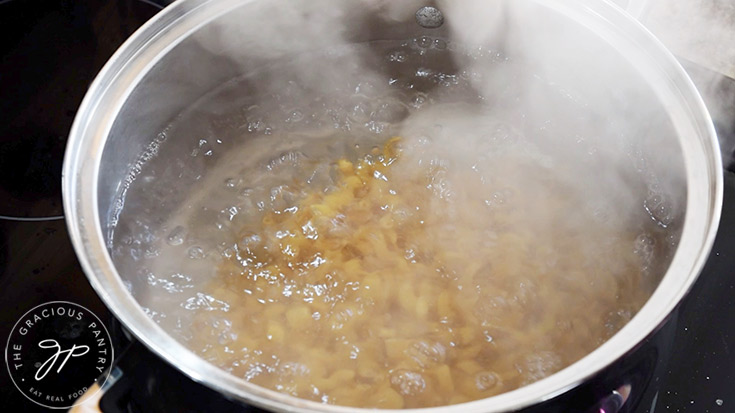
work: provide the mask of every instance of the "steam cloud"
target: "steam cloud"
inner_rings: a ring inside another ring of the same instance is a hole
[[[673,2],[661,0],[634,0],[635,8],[641,10],[640,19],[683,63],[705,100],[718,128],[724,166],[732,166],[735,161],[735,143],[726,141],[726,137],[735,136],[735,83],[735,57],[732,46],[735,41],[735,5],[728,1],[718,0],[698,0]]]
[[[652,79],[639,74],[634,62],[625,58],[627,51],[606,47],[604,39],[529,0],[439,0],[432,3],[445,14],[445,26],[435,30],[421,29],[414,21],[414,14],[426,1],[359,0],[292,2],[270,0],[253,2],[227,13],[222,24],[208,24],[196,35],[199,57],[210,64],[192,64],[193,78],[217,77],[223,82],[241,74],[256,72],[275,62],[301,62],[305,63],[278,66],[258,82],[247,83],[245,88],[254,101],[266,101],[289,90],[288,105],[312,107],[323,103],[325,96],[355,94],[367,99],[389,95],[389,85],[395,75],[384,63],[386,56],[373,54],[346,46],[371,39],[445,38],[458,47],[447,49],[447,74],[469,78],[474,102],[461,106],[438,99],[431,108],[414,113],[394,109],[384,120],[398,125],[396,132],[410,141],[433,135],[431,153],[445,161],[466,165],[477,147],[502,124],[513,133],[521,134],[538,147],[540,163],[550,156],[567,167],[558,177],[579,190],[580,209],[605,210],[603,215],[612,222],[655,221],[658,226],[674,226],[682,215],[686,190],[682,156],[676,141],[677,131],[648,83]],[[208,159],[200,157],[193,161],[189,156],[190,148],[182,145],[180,167],[198,188],[222,186],[224,174],[206,171]],[[215,168],[230,171],[258,154],[234,150],[219,157]],[[126,206],[135,217],[135,210],[154,211],[161,206],[158,197],[142,195]],[[218,201],[210,192],[184,190],[188,206]],[[216,117],[227,111],[228,99],[215,105],[196,109]],[[486,52],[498,53],[500,60],[496,65],[476,56],[480,46]],[[315,55],[339,49],[339,58],[314,59]],[[248,129],[252,120],[247,113],[234,126]],[[507,176],[508,183],[523,183],[528,177]],[[319,126],[327,129],[344,128],[344,121]],[[214,267],[211,263],[200,263],[202,273]],[[253,129],[267,129],[267,121],[254,124]],[[183,195],[176,195],[169,205],[179,205]],[[115,236],[135,233],[136,227]],[[161,174],[177,172],[177,168],[169,168]],[[164,184],[172,180],[158,178]],[[158,221],[145,228],[159,226]],[[170,221],[184,221],[179,216]]]

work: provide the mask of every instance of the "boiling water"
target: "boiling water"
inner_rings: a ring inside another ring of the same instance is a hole
[[[403,42],[379,42],[297,58],[293,62],[229,82],[182,113],[156,138],[129,175],[118,205],[110,246],[117,267],[145,311],[174,336],[210,362],[255,383],[300,397],[331,403],[369,407],[417,407],[443,405],[491,396],[536,381],[578,360],[618,331],[641,307],[665,271],[679,235],[682,194],[669,194],[638,141],[655,142],[670,131],[663,126],[642,132],[585,104],[584,92],[569,90],[526,70],[522,64],[491,50],[458,48],[444,40],[425,37]],[[362,181],[364,197],[359,200],[345,182],[356,182],[347,164],[371,171]],[[323,79],[304,75],[302,67],[326,67]],[[483,70],[462,70],[459,61],[471,61]],[[385,146],[395,135],[396,156],[390,157]],[[482,94],[477,84],[493,84],[493,95]],[[366,211],[373,212],[358,225],[351,217]],[[343,194],[350,200],[330,205]]]

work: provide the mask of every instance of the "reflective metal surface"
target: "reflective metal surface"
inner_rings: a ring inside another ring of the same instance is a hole
[[[249,61],[245,52],[212,41],[218,30],[214,22],[221,23],[264,3],[245,0],[181,0],[162,12],[136,32],[111,59],[91,86],[76,117],[67,148],[63,172],[64,207],[71,237],[81,263],[90,281],[105,303],[136,337],[153,351],[197,381],[246,402],[276,410],[353,412],[361,409],[324,405],[291,397],[255,386],[205,362],[167,334],[143,312],[113,264],[106,243],[113,204],[127,172],[155,135],[162,130],[174,116],[214,87],[240,74],[244,68],[253,68],[264,62]],[[717,228],[722,200],[721,160],[716,138],[710,117],[696,90],[679,64],[648,31],[616,7],[604,1],[563,0],[537,0],[539,4],[558,16],[595,34],[610,50],[621,54],[621,64],[628,64],[645,80],[666,109],[678,134],[676,141],[685,157],[687,200],[685,223],[678,249],[668,271],[650,300],[628,325],[602,346],[571,366],[549,377],[520,389],[484,400],[441,408],[450,412],[494,412],[511,411],[548,400],[573,388],[617,360],[654,331],[672,311],[695,281],[709,253]],[[354,41],[367,41],[380,34],[381,38],[403,38],[423,35],[420,27],[393,22],[382,24],[373,20],[354,25]],[[191,77],[205,67],[217,67],[206,79]]]

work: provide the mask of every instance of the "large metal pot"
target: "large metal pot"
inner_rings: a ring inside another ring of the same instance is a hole
[[[269,9],[260,0],[180,0],[163,11],[128,40],[107,64],[91,86],[77,114],[68,144],[63,172],[64,205],[72,241],[89,280],[106,304],[133,334],[151,350],[195,380],[233,398],[265,408],[286,411],[356,411],[360,410],[301,400],[250,384],[204,361],[164,331],[143,311],[130,286],[131,278],[119,272],[109,253],[108,232],[114,225],[117,198],[131,167],[142,153],[156,153],[150,142],[177,113],[201,96],[247,69],[264,64],[265,60],[249,61],[247,52],[213,40],[221,28],[239,24],[243,16]],[[471,412],[517,411],[568,394],[620,361],[662,325],[695,281],[709,253],[718,224],[722,198],[722,182],[719,150],[711,119],[694,86],[674,57],[642,26],[618,7],[602,0],[530,0],[556,23],[563,22],[597,39],[597,45],[615,55],[618,63],[636,74],[660,104],[676,132],[669,144],[682,152],[686,194],[686,207],[681,238],[668,270],[646,305],[622,330],[589,355],[552,376],[516,390],[484,400],[442,408],[442,411]],[[409,38],[432,32],[415,24],[413,14],[389,13],[390,19],[363,18],[351,28],[350,38],[356,42],[376,39]],[[595,70],[595,62],[587,62],[582,54],[575,69],[582,71]],[[278,0],[269,0],[271,7],[278,7]],[[207,78],[195,76],[206,71]]]

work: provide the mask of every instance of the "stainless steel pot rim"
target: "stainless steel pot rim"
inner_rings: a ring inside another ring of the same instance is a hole
[[[83,268],[92,285],[106,304],[133,334],[151,350],[195,380],[230,396],[261,407],[286,411],[359,412],[367,409],[327,405],[295,398],[248,383],[204,361],[166,333],[147,316],[127,289],[112,263],[101,228],[96,189],[104,144],[116,115],[137,82],[163,54],[186,36],[208,21],[238,5],[249,3],[257,0],[179,0],[164,10],[138,30],[112,57],[92,84],[80,107],[71,131],[65,156],[62,178],[65,211],[71,239]],[[629,351],[659,326],[687,292],[701,270],[714,241],[722,202],[722,168],[716,135],[708,112],[693,84],[677,61],[645,28],[607,0],[537,0],[551,7],[573,9],[590,15],[599,21],[615,27],[648,54],[649,62],[660,63],[654,69],[675,85],[680,106],[679,115],[695,119],[692,127],[703,139],[680,139],[686,156],[688,194],[685,223],[681,241],[669,270],[652,297],[630,323],[603,345],[579,361],[555,374],[525,387],[487,399],[452,406],[422,409],[427,412],[495,412],[512,411],[548,400],[575,387]]]

